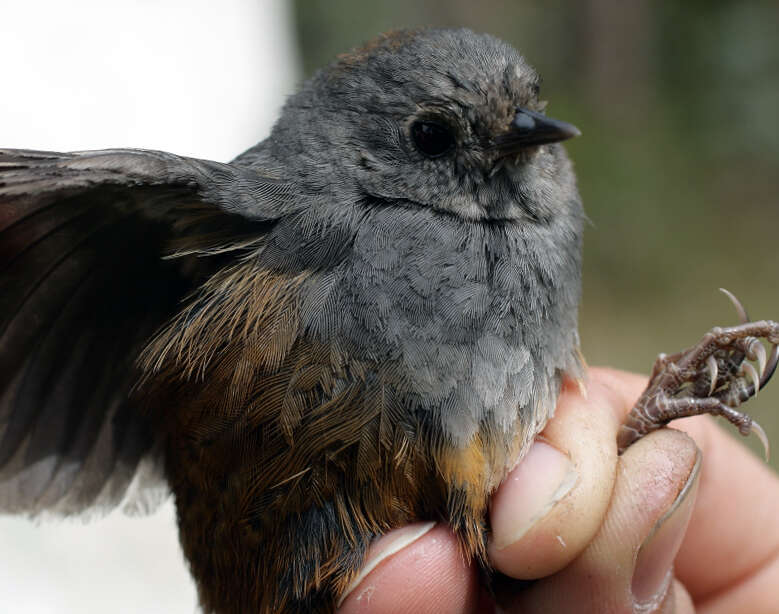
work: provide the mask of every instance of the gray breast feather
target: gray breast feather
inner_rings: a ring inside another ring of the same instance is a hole
[[[349,256],[336,269],[322,276],[310,294],[319,298],[303,314],[303,324],[310,333],[328,343],[339,342],[350,355],[378,361],[391,360],[401,363],[418,407],[439,414],[444,430],[454,442],[462,444],[469,440],[485,417],[504,432],[514,428],[518,412],[544,411],[544,416],[528,415],[527,420],[545,422],[549,405],[553,406],[561,372],[575,367],[577,288],[557,286],[555,280],[573,278],[560,268],[579,266],[579,255],[551,250],[542,228],[534,227],[531,233],[519,224],[489,226],[466,222],[423,209],[375,208],[359,218]],[[570,250],[579,249],[575,240]]]

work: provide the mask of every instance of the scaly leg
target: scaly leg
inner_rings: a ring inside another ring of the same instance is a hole
[[[736,426],[744,436],[754,432],[760,439],[768,456],[769,445],[764,430],[747,415],[734,409],[753,396],[768,383],[779,362],[779,323],[766,320],[750,322],[745,310],[733,295],[724,291],[734,303],[742,321],[741,325],[730,327],[715,327],[690,349],[670,356],[661,354],[655,363],[649,384],[628,416],[618,434],[618,447],[620,453],[643,436],[675,419],[704,414],[721,415]],[[773,346],[769,357],[759,338],[765,339]],[[757,369],[747,361],[757,361]]]

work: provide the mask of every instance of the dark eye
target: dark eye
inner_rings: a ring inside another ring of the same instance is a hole
[[[455,139],[451,129],[447,126],[440,123],[429,121],[417,121],[411,125],[411,135],[417,148],[425,155],[431,158],[442,156],[451,150],[455,144]]]

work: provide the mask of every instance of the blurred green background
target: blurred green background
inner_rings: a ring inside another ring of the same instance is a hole
[[[597,0],[449,1],[405,0],[376,4],[352,0],[295,0],[295,12],[305,77],[343,51],[391,28],[415,26],[465,26],[499,36],[516,46],[545,78],[541,96],[549,100],[549,114],[576,124],[584,135],[569,143],[586,209],[592,222],[585,239],[584,293],[580,321],[583,350],[590,364],[604,364],[647,373],[659,351],[673,352],[693,344],[712,326],[736,323],[735,311],[717,288],[726,287],[740,298],[754,318],[779,318],[777,234],[779,214],[779,2],[692,0],[681,2]],[[779,380],[747,406],[779,450]],[[759,451],[753,437],[746,444]],[[771,462],[779,469],[779,453]]]

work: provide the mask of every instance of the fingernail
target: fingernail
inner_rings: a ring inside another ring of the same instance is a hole
[[[366,559],[360,572],[347,589],[340,597],[336,607],[339,607],[350,593],[361,583],[364,578],[384,560],[411,544],[427,533],[435,526],[437,522],[425,522],[423,523],[415,523],[402,528],[394,530],[390,533],[381,537],[370,546]]]
[[[517,542],[569,492],[578,480],[578,475],[569,457],[544,441],[536,441],[526,456],[504,481],[493,498],[491,517],[493,545],[496,549],[501,550]]]
[[[687,481],[670,507],[658,520],[639,549],[632,581],[632,591],[635,603],[639,605],[656,603],[663,598],[672,579],[672,565],[683,539],[695,502],[701,463],[701,454],[698,449],[696,459]]]

